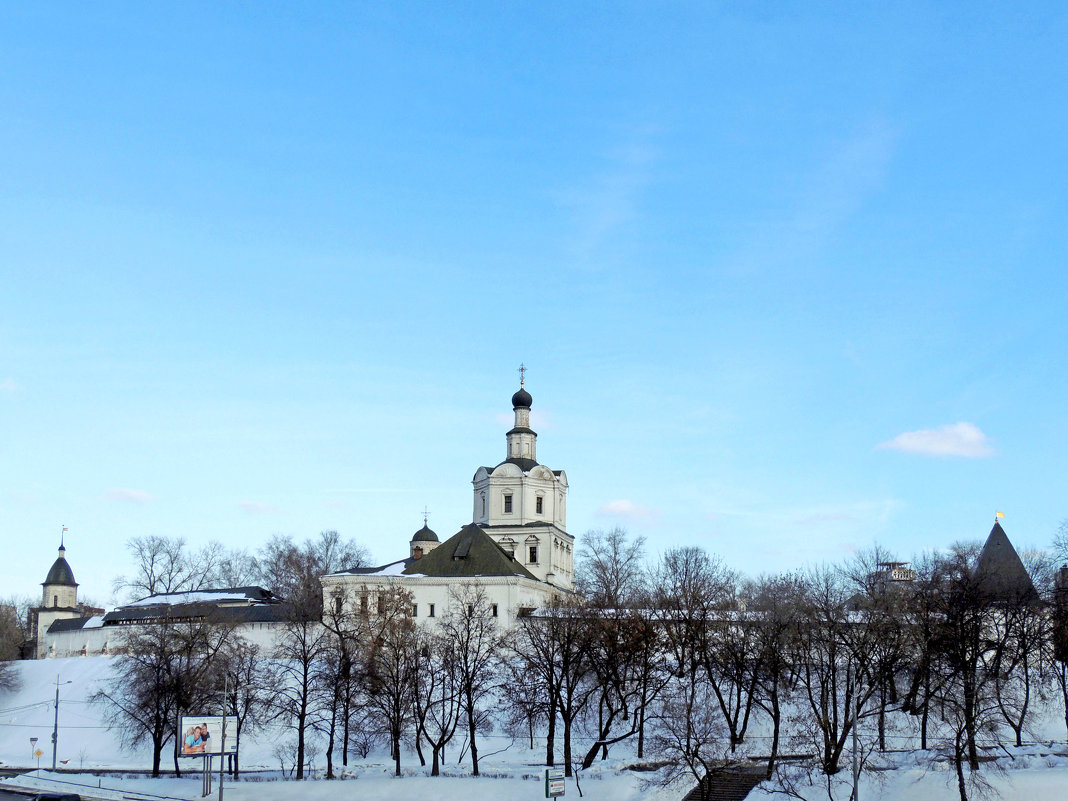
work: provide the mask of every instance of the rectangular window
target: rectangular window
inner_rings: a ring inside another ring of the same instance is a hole
[[[417,617],[418,615],[418,605],[413,603],[411,616],[413,617]]]
[[[528,562],[534,564],[538,562],[538,546],[528,546]]]
[[[435,617],[435,605],[433,604],[429,604],[428,608],[429,606],[428,617]]]
[[[368,597],[366,594],[362,594],[360,600],[360,608],[362,612],[368,612]]]
[[[491,614],[494,618],[498,617],[498,605],[496,604],[492,604],[491,607]]]
[[[543,500],[544,500],[542,496],[538,496],[536,499],[536,514],[543,514]]]
[[[504,513],[512,513],[512,495],[507,495],[507,494],[503,496],[504,504]]]

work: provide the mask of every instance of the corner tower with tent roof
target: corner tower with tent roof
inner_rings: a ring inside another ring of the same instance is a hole
[[[517,392],[511,397],[515,423],[506,435],[506,459],[493,467],[479,467],[473,478],[473,521],[538,579],[568,591],[574,587],[574,537],[566,532],[567,477],[563,470],[552,470],[537,461],[537,434],[531,427],[532,396],[526,391],[524,377]]]

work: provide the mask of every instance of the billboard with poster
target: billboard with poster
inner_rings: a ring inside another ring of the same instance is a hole
[[[180,756],[194,756],[217,755],[223,753],[223,716],[181,716],[179,730]],[[226,716],[226,733],[225,754],[237,753],[237,716]]]

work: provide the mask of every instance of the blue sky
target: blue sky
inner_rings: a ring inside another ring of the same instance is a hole
[[[1045,545],[1066,516],[1068,156],[1068,12],[1059,4],[715,4],[709,3],[165,4],[9,4],[0,8],[0,535],[0,593],[37,594],[63,524],[82,593],[106,603],[129,537],[156,533],[255,548],[277,531],[304,537],[330,527],[367,544],[379,562],[398,557],[429,506],[432,528],[449,535],[471,519],[471,478],[479,465],[501,461],[519,362],[528,365],[541,462],[568,471],[570,533],[620,525],[647,537],[651,553],[679,544],[703,545],[748,574],[840,559],[877,541],[902,556],[986,534],[997,509],[1016,545]]]

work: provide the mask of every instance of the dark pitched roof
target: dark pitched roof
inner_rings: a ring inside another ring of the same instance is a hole
[[[274,597],[271,591],[256,585],[221,588],[207,588],[200,590],[157,594],[140,599],[122,607],[174,605],[182,605],[196,603],[224,604],[229,603],[279,603],[280,599]]]
[[[485,531],[472,522],[419,560],[406,560],[405,575],[421,574],[433,577],[516,576],[538,581],[538,579],[493,541]]]
[[[1017,553],[999,523],[996,520],[977,562],[974,574],[981,590],[988,596],[997,600],[1012,601],[1037,599],[1038,595],[1031,579]]]
[[[234,623],[269,622],[285,620],[285,612],[283,604],[258,604],[246,606],[220,606],[210,603],[188,603],[190,604],[129,607],[121,608],[108,613],[104,617],[104,626],[137,623],[150,623],[164,619],[183,620],[206,618]]]
[[[65,631],[73,631],[82,629],[95,616],[83,617],[64,619],[58,619],[52,622],[48,629],[48,633],[55,633]]]
[[[61,548],[59,557],[54,561],[42,585],[79,586],[74,578],[72,570],[69,565],[64,556],[64,549]]]

